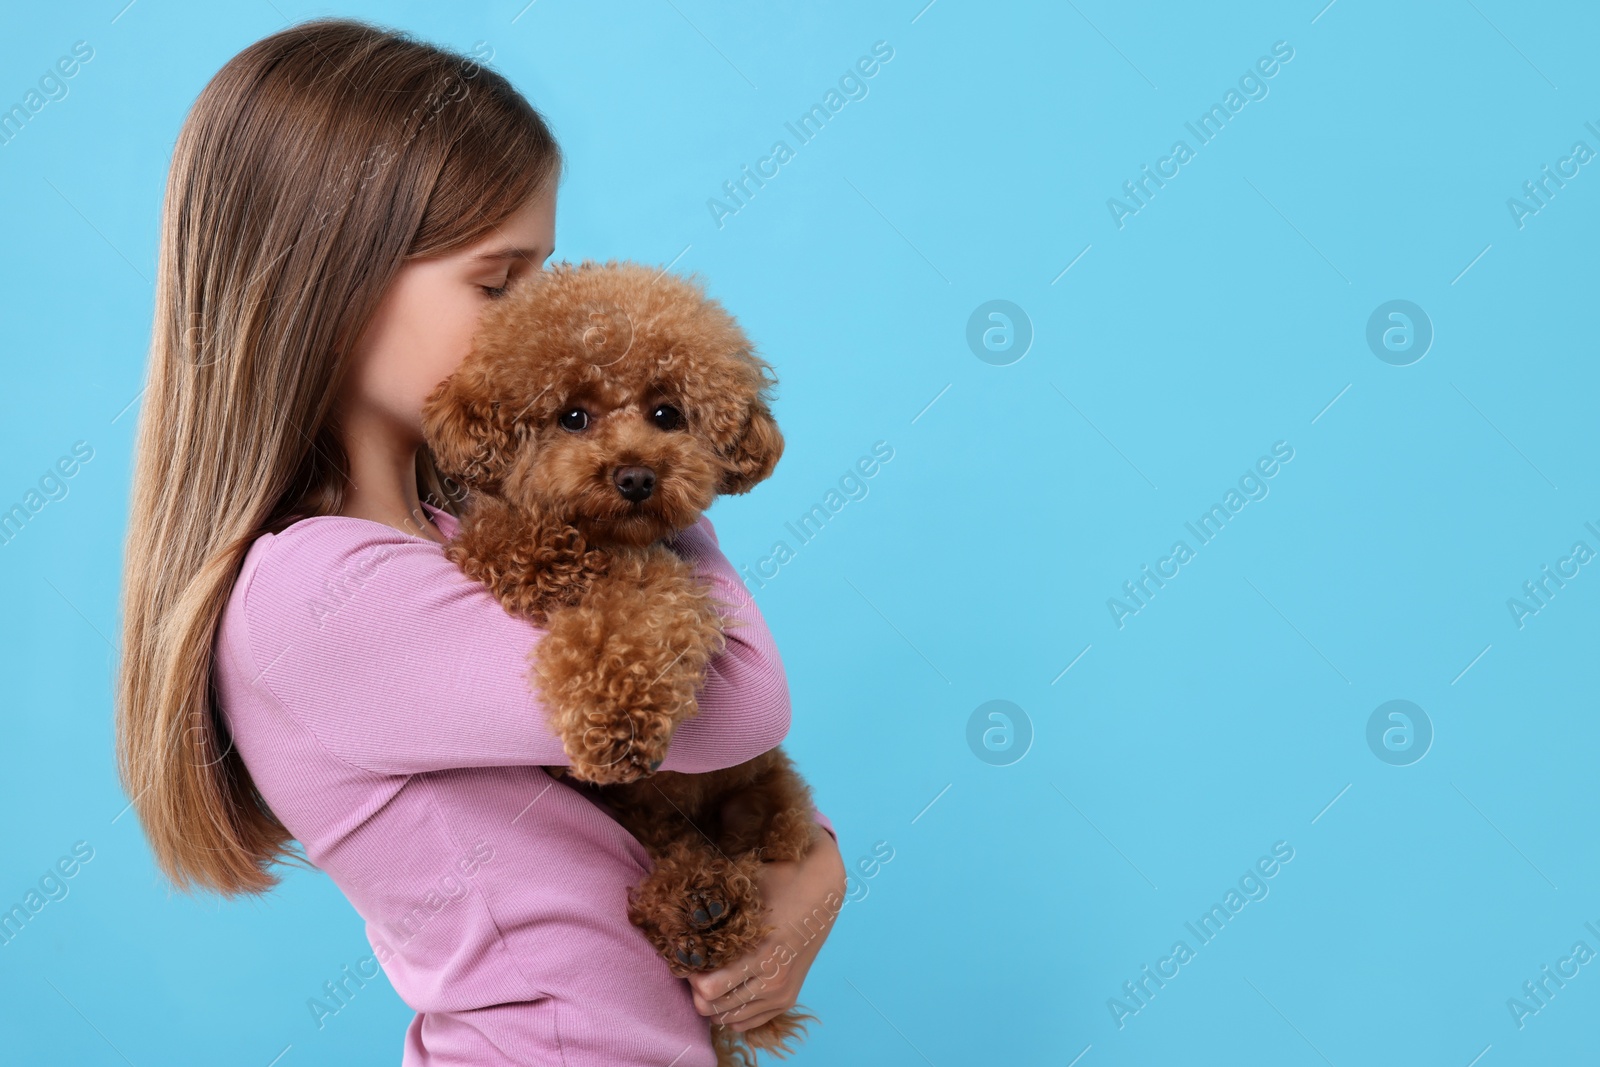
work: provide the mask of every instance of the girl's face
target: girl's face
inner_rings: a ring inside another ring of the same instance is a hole
[[[422,443],[421,410],[427,395],[454,371],[468,353],[481,311],[497,297],[494,291],[530,271],[538,271],[554,250],[555,234],[555,192],[529,202],[480,242],[446,256],[408,261],[400,268],[352,354],[354,362],[340,400],[344,425],[357,432],[371,432],[381,425],[402,436],[405,447]]]

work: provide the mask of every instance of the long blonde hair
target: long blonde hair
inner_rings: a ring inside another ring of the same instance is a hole
[[[301,517],[339,512],[349,483],[333,407],[355,343],[403,261],[448,253],[477,240],[561,179],[561,152],[541,116],[502,76],[465,56],[365,22],[327,18],[299,23],[250,45],[223,66],[195,100],[175,144],[164,201],[150,360],[138,427],[122,593],[122,638],[115,696],[118,770],[163,873],[179,890],[207,889],[223,894],[262,893],[278,884],[274,864],[306,865],[290,834],[261,799],[215,708],[212,656],[217,626],[250,542]],[[457,509],[425,447],[418,456],[419,489],[452,513]]]

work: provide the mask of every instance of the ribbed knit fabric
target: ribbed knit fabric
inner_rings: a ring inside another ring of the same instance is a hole
[[[485,587],[462,574],[434,541],[358,517],[318,516],[257,539],[246,556],[217,634],[216,686],[231,737],[266,803],[362,916],[377,960],[401,998],[417,1013],[405,1036],[402,1066],[714,1067],[708,1020],[695,1011],[688,983],[674,976],[626,915],[626,892],[649,868],[644,847],[585,792],[540,769],[569,762],[528,683],[529,654],[545,631],[507,613]],[[712,661],[699,697],[700,713],[677,730],[662,769],[695,772],[742,763],[783,741],[791,709],[783,664],[763,618],[720,548],[708,518],[675,540],[674,548],[711,582],[728,615],[728,648]],[[429,515],[448,539],[457,533],[455,517],[429,506]]]

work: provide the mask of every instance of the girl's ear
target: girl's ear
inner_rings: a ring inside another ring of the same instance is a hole
[[[456,479],[471,489],[491,493],[496,492],[514,457],[518,439],[510,418],[503,414],[499,402],[479,396],[466,396],[466,391],[454,377],[441,384],[426,400],[422,414],[423,433],[440,473]]]
[[[784,440],[766,402],[757,399],[751,406],[746,422],[733,443],[723,456],[725,468],[719,487],[719,493],[731,495],[743,494],[770,476],[784,449]]]

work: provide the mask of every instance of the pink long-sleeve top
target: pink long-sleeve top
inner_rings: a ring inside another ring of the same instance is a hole
[[[708,1020],[695,1010],[688,982],[674,976],[626,915],[626,891],[648,871],[650,860],[640,843],[582,790],[540,769],[570,763],[528,682],[529,654],[545,631],[506,612],[486,587],[462,574],[436,542],[374,521],[320,515],[258,538],[247,553],[217,633],[216,684],[227,731],[269,807],[361,914],[378,964],[415,1016],[405,1035],[402,1065],[565,1065],[569,1067],[714,1067]],[[711,662],[699,698],[700,713],[677,730],[662,769],[695,772],[739,764],[782,742],[791,718],[786,676],[771,633],[718,543],[710,520],[703,518],[672,543],[726,606],[728,647]],[[424,505],[447,539],[458,531],[454,516]],[[361,978],[346,976],[337,984],[349,996]]]

